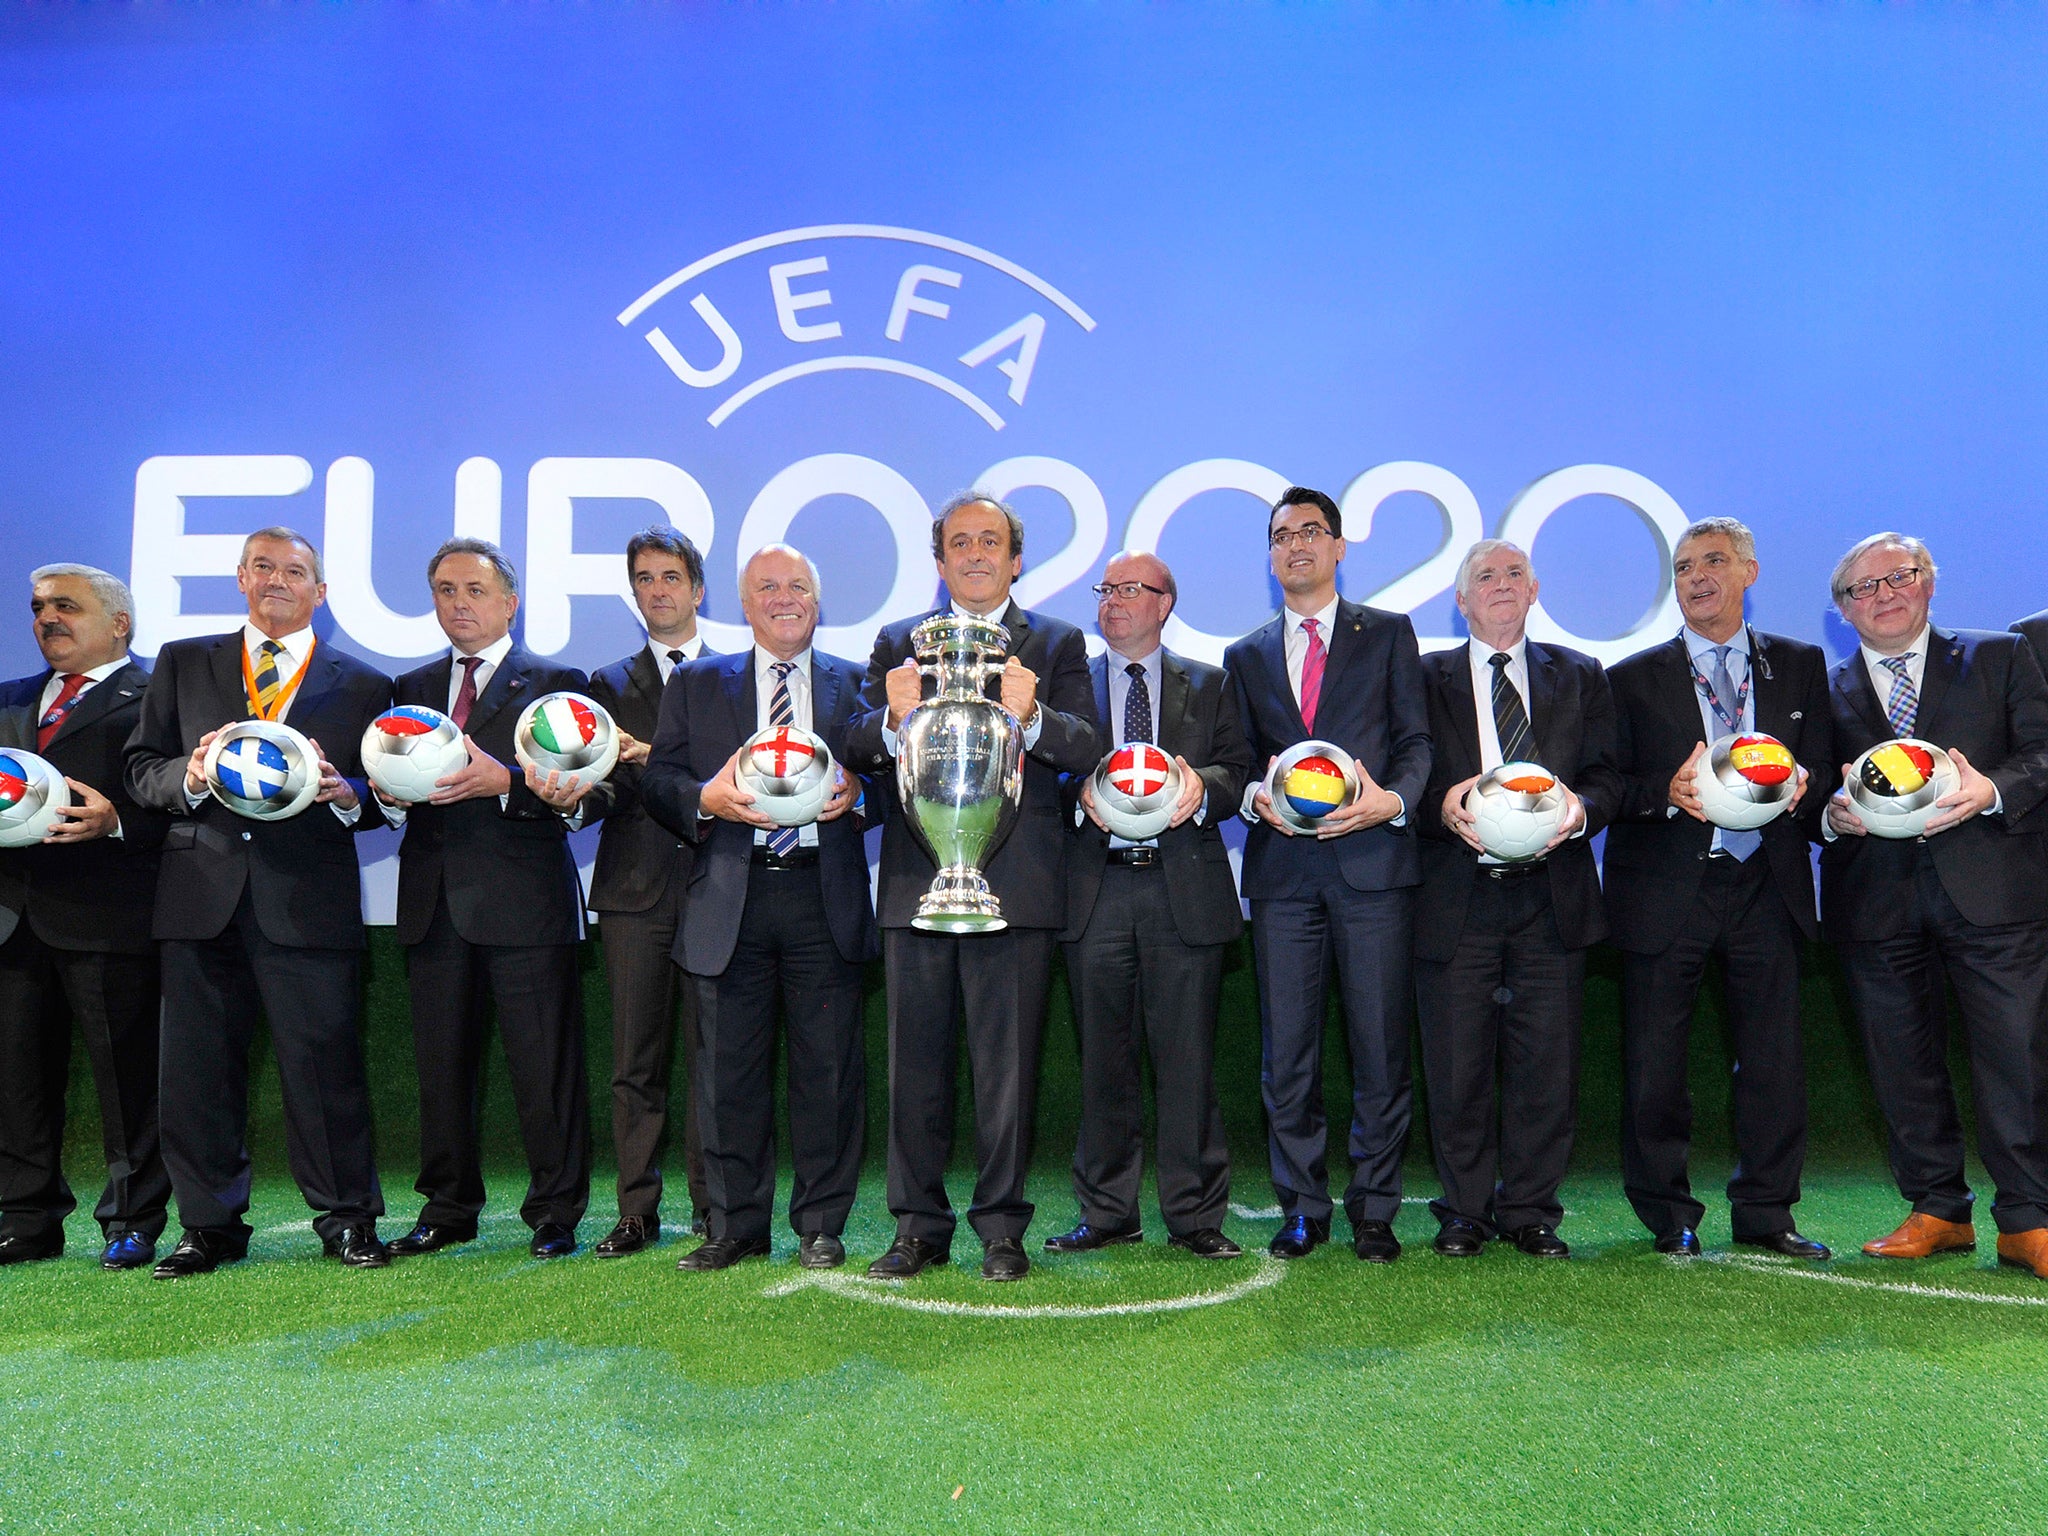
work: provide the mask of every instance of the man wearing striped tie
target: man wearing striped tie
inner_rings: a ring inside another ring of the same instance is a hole
[[[1912,1211],[1894,1232],[1864,1244],[1865,1253],[1914,1259],[1975,1246],[1962,1126],[1946,1065],[1947,975],[1966,1033],[1981,1157],[1993,1181],[1998,1258],[2048,1280],[2048,928],[2041,895],[2048,886],[2048,845],[2039,808],[2048,796],[2048,685],[2030,645],[2014,633],[1943,629],[1928,622],[1937,568],[1924,542],[1889,531],[1860,540],[1835,567],[1830,592],[1861,644],[1831,675],[1835,757],[1844,767],[1880,741],[1911,735],[1947,749],[1960,778],[1918,840],[1870,837],[1840,790],[1827,802],[1821,890],[1823,928],[1838,947],[1879,1104],[1888,1124],[1893,1173]]]

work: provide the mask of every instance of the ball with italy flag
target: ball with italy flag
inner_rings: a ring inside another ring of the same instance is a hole
[[[589,784],[602,781],[615,767],[619,753],[619,732],[610,714],[594,700],[577,692],[560,691],[537,698],[521,712],[514,729],[514,754],[518,763],[544,777],[551,772],[560,773],[564,784]]]

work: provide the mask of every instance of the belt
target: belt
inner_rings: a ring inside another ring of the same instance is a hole
[[[1509,864],[1481,864],[1476,866],[1482,874],[1495,881],[1507,881],[1531,878],[1544,872],[1547,867],[1547,860],[1540,859]]]
[[[1107,857],[1109,863],[1129,867],[1154,867],[1160,864],[1160,850],[1153,846],[1135,846],[1109,849]]]
[[[811,868],[818,864],[819,854],[816,848],[799,848],[786,854],[776,855],[764,844],[755,846],[752,852],[751,862],[753,866],[774,870],[793,870]]]

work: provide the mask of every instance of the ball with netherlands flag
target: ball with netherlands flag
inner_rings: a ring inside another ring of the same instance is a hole
[[[1465,807],[1475,818],[1474,835],[1488,854],[1505,863],[1525,862],[1542,856],[1570,811],[1563,786],[1547,768],[1530,761],[1506,762],[1480,777],[1466,794]]]
[[[1751,732],[1724,736],[1712,743],[1696,771],[1695,782],[1704,814],[1712,824],[1727,830],[1755,830],[1774,820],[1788,808],[1797,790],[1798,766],[1789,747],[1766,733]]]
[[[469,761],[462,729],[444,712],[422,705],[399,705],[379,716],[365,731],[361,745],[361,761],[371,783],[399,802],[415,804],[429,800],[439,779],[455,774]]]
[[[1264,786],[1276,816],[1298,832],[1314,833],[1324,817],[1356,800],[1362,786],[1355,761],[1345,750],[1328,741],[1312,740],[1294,745],[1276,756],[1268,770]]]
[[[1894,839],[1918,838],[1938,811],[1937,801],[1959,788],[1960,776],[1949,754],[1934,743],[1914,738],[1897,738],[1873,746],[1851,763],[1845,787],[1849,807],[1872,835]]]
[[[1141,741],[1128,743],[1105,755],[1092,776],[1091,788],[1097,816],[1113,835],[1136,842],[1155,838],[1167,829],[1185,784],[1178,761],[1155,744]]]
[[[793,725],[771,726],[752,735],[743,746],[734,775],[742,788],[754,797],[753,808],[782,826],[800,826],[815,822],[835,783],[834,758],[823,738]]]
[[[281,722],[252,719],[230,723],[217,733],[202,760],[202,771],[212,797],[231,811],[255,821],[277,821],[296,816],[312,804],[319,791],[319,759],[306,735]]]
[[[514,755],[518,763],[544,777],[552,771],[563,775],[563,783],[589,784],[602,781],[616,764],[619,753],[619,732],[610,714],[594,700],[577,692],[559,691],[538,697],[521,712],[514,729]]]
[[[40,842],[60,819],[59,812],[72,804],[71,790],[62,773],[47,759],[19,749],[0,749],[0,848],[25,847]]]

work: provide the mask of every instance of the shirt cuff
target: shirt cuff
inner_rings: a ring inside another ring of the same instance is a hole
[[[124,838],[124,829],[117,814],[116,822],[111,832],[107,834],[110,838],[119,840]]]
[[[884,724],[881,735],[886,754],[893,759],[898,755],[898,733]]]
[[[181,784],[185,801],[188,810],[195,810],[207,801],[210,796],[204,791],[196,795],[185,785]]]
[[[1246,787],[1238,813],[1244,821],[1257,825],[1260,820],[1254,804],[1254,797],[1264,784],[1263,778],[1249,783]]]
[[[362,807],[360,802],[352,807],[344,808],[337,802],[328,802],[337,817],[345,827],[353,827],[361,816]]]
[[[1209,801],[1209,792],[1205,789],[1202,799],[1198,804],[1190,819],[1196,826],[1205,826]]]
[[[1987,816],[2002,814],[2002,793],[1994,787],[1994,803],[1980,814]]]
[[[1045,712],[1041,704],[1034,709],[1031,722],[1024,727],[1022,739],[1023,749],[1028,752],[1034,749],[1043,731]]]
[[[1407,824],[1407,812],[1405,801],[1399,796],[1398,792],[1387,791],[1393,795],[1401,806],[1400,812],[1394,817],[1389,819],[1388,825],[1400,827]]]

